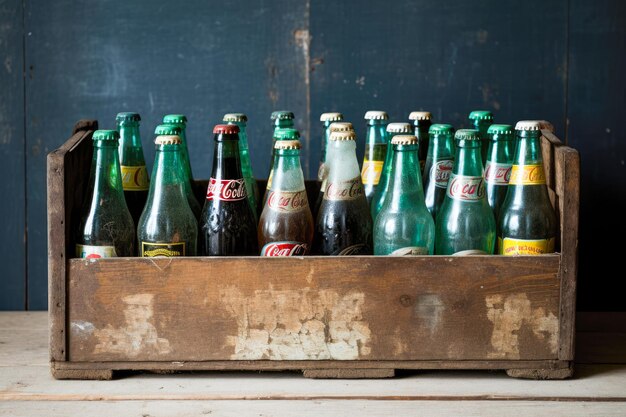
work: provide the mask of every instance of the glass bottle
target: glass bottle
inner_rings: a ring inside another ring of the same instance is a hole
[[[137,228],[137,236],[140,247],[140,256],[148,257],[196,256],[197,250],[198,222],[189,204],[185,191],[186,177],[182,163],[181,140],[178,135],[160,135],[155,138],[156,153],[148,199]]]
[[[514,148],[515,143],[514,139],[513,126],[501,124],[494,124],[489,127],[487,134],[490,140],[487,159],[484,172],[485,178],[487,198],[489,205],[493,210],[497,226],[501,206],[506,196],[515,149]]]
[[[424,168],[423,178],[425,199],[425,205],[435,221],[446,194],[447,187],[454,163],[454,153],[455,153],[453,140],[454,136],[454,127],[448,124],[434,124],[429,128],[430,142],[428,152]]]
[[[374,223],[374,254],[402,256],[411,255],[432,255],[434,251],[435,223],[425,204],[424,195],[419,167],[418,140],[415,135],[397,135],[392,139],[393,159],[393,166],[391,174],[389,194]]]
[[[84,210],[78,228],[76,243],[76,256],[82,258],[122,257],[135,256],[135,226],[124,197],[118,150],[119,134],[116,130],[97,130],[92,135],[94,149],[87,195],[83,206]]]
[[[541,147],[541,132],[540,127],[536,121],[521,121],[515,126],[518,143],[511,172],[507,193],[500,211],[498,248],[501,255],[536,255],[554,252],[557,227],[556,215],[550,201],[547,189]]]
[[[461,129],[455,133],[456,149],[454,167],[448,184],[446,196],[436,220],[435,254],[441,255],[494,254],[496,235],[494,215],[487,202],[483,173],[483,166],[481,158],[481,138],[479,132],[473,129]]]
[[[284,140],[299,140],[300,136],[299,131],[293,128],[278,128],[275,129],[273,138],[274,148],[272,155],[272,162],[271,164],[272,168],[269,175],[264,194],[263,199],[263,207],[266,205],[270,190],[272,186],[273,180],[274,171],[273,167],[276,160],[277,155],[276,142]]]
[[[421,173],[423,175],[428,152],[429,146],[429,132],[432,122],[432,114],[427,111],[414,111],[409,114],[409,120],[413,121],[414,127],[414,135],[417,137],[419,145],[419,158]]]
[[[322,143],[320,160],[320,164],[318,172],[318,181],[321,183],[326,176],[327,172],[326,164],[327,158],[327,148],[328,150],[330,132],[329,128],[331,124],[335,122],[339,122],[343,120],[343,114],[336,112],[327,112],[320,115],[320,120],[323,124],[324,136]]]
[[[182,114],[170,114],[163,117],[163,124],[171,124],[179,127],[181,131],[179,136],[181,141],[181,155],[182,165],[185,170],[190,181],[193,181],[194,178],[192,172],[188,148],[188,142],[186,136],[187,117]]]
[[[383,111],[367,111],[364,117],[367,122],[367,131],[365,145],[365,151],[361,174],[363,184],[367,201],[369,205],[379,184],[388,149],[386,129],[388,117],[387,113]]]
[[[493,124],[494,117],[492,112],[483,110],[475,110],[470,113],[468,118],[472,122],[474,130],[478,130],[481,138],[481,155],[483,163],[484,164],[487,158],[487,154],[489,145],[489,139],[487,133],[487,131],[490,125]]]
[[[239,146],[241,166],[246,186],[248,197],[254,211],[255,217],[257,217],[257,203],[260,197],[259,194],[260,193],[257,182],[253,174],[249,152],[247,134],[247,116],[242,113],[229,113],[224,115],[223,121],[229,124],[236,124],[239,128]]]

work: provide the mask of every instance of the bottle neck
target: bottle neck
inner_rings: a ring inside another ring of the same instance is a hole
[[[432,124],[430,120],[418,120],[420,121],[415,121],[414,126],[414,135],[418,138],[418,142],[421,138],[426,137],[427,139],[428,135],[429,129],[431,125]]]
[[[390,188],[390,196],[389,209],[394,212],[398,212],[407,207],[417,207],[424,202],[422,182],[419,168],[418,145],[393,145],[393,167]]]
[[[139,125],[135,123],[124,123],[118,125],[118,128],[120,136],[120,147],[136,147],[141,148],[142,144],[140,138]]]
[[[452,174],[467,176],[472,176],[477,177],[483,175],[483,166],[482,162],[480,142],[476,141],[469,142],[461,140],[457,142],[456,163]]]
[[[303,173],[301,168],[299,150],[295,149],[290,150],[276,150],[276,155],[274,168],[273,179],[271,186],[271,190],[291,191],[300,191],[305,189]]]
[[[352,140],[348,140],[344,141],[330,141],[329,146],[331,158],[328,162],[329,164],[328,182],[332,182],[345,181],[353,179],[360,176],[360,172],[356,156],[356,142]]]
[[[488,130],[489,126],[491,126],[492,122],[487,120],[475,120],[474,123],[474,128],[479,131],[480,135],[482,136],[486,135]]]
[[[511,149],[512,140],[508,139],[502,139],[498,140],[493,140],[490,142],[487,159],[487,162],[504,163],[511,163],[513,158],[510,151]]]
[[[368,120],[368,126],[366,136],[366,147],[372,147],[376,144],[383,144],[387,143],[387,136],[386,129],[387,123],[383,120]]]
[[[228,123],[230,124],[234,124],[238,126],[239,128],[239,141],[238,145],[240,150],[243,150],[248,151],[247,132],[247,126],[246,122],[236,122],[232,123]]]
[[[294,127],[294,123],[293,119],[275,119],[274,124],[275,130],[282,128],[292,128]]]
[[[325,121],[323,125],[324,129],[324,139],[322,143],[320,160],[322,163],[326,163],[328,159],[328,149],[330,134],[330,130],[329,128],[331,123],[334,123],[330,121]]]
[[[173,145],[157,145],[156,149],[155,162],[153,170],[153,181],[156,188],[170,185],[183,184],[186,175],[183,172],[180,154],[180,145],[175,144]]]
[[[543,163],[542,154],[540,143],[540,133],[522,131],[518,133],[518,137],[519,141],[514,159],[514,164],[519,165],[538,165]]]
[[[431,142],[428,150],[428,154],[433,160],[446,159],[451,159],[454,155],[453,137],[450,135],[431,135],[430,138]]]
[[[216,179],[241,179],[243,175],[242,176],[241,164],[239,154],[238,140],[222,139],[224,140],[216,140],[216,144],[214,153],[212,177]]]
[[[92,178],[94,194],[94,200],[99,199],[98,194],[103,193],[119,193],[120,197],[123,198],[123,190],[121,173],[119,161],[117,144],[105,144],[94,141],[94,153],[92,165]]]

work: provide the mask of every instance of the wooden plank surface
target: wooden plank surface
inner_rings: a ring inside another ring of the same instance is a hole
[[[26,201],[24,127],[24,73],[23,28],[23,0],[8,0],[0,2],[0,56],[2,60],[0,67],[0,85],[2,89],[0,96],[0,178],[2,178],[2,188],[3,202],[0,206],[0,217],[2,221],[2,233],[0,237],[0,263],[3,267],[2,279],[0,279],[0,310],[22,310],[26,308],[26,240],[27,236],[25,216],[26,212]]]
[[[339,259],[309,257],[292,259],[226,258],[70,260],[69,303],[69,361],[128,361],[285,360],[519,360],[556,359],[559,280],[559,255],[547,255],[539,257],[420,257],[410,258],[354,257]]]
[[[501,372],[406,372],[394,379],[376,380],[310,380],[297,373],[220,372],[161,375],[141,374],[110,382],[92,381],[57,381],[50,376],[47,360],[47,317],[45,313],[0,313],[0,415],[14,416],[61,415],[70,417],[76,415],[122,415],[142,417],[207,415],[220,416],[344,415],[357,412],[362,416],[390,414],[448,416],[466,415],[471,416],[531,415],[538,416],[623,416],[626,412],[626,365],[579,365],[576,379],[564,381],[531,381],[508,378]],[[605,315],[601,322],[616,321]]]

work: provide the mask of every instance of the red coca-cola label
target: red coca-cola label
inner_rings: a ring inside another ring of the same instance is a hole
[[[431,168],[431,180],[435,180],[435,186],[441,188],[447,188],[448,183],[452,172],[453,166],[453,160],[440,160],[434,164]]]
[[[488,161],[485,167],[485,181],[490,184],[499,185],[508,185],[511,173],[512,164],[507,164],[499,163]]]
[[[447,190],[447,195],[451,198],[463,201],[472,202],[477,202],[485,197],[485,188],[483,176],[465,176],[452,174],[450,180]]]
[[[304,243],[292,241],[285,241],[283,242],[274,242],[264,245],[261,251],[261,256],[277,257],[288,256],[303,256],[307,254],[309,249],[308,245]]]
[[[267,202],[268,207],[273,210],[283,213],[297,212],[308,207],[308,202],[307,195],[305,190],[295,192],[279,191],[270,191]]]
[[[231,201],[238,201],[247,198],[247,194],[244,179],[226,179],[218,180],[214,178],[210,178],[207,191],[207,200],[216,199],[214,200]]]
[[[329,200],[354,200],[364,195],[364,191],[360,175],[350,180],[345,181],[333,182],[328,181],[324,195],[324,199]]]

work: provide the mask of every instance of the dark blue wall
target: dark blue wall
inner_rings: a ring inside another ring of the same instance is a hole
[[[195,0],[173,3],[146,1],[8,0],[0,2],[0,85],[0,169],[4,202],[0,209],[4,224],[0,257],[4,269],[0,283],[0,309],[46,309],[47,301],[45,154],[68,139],[73,123],[80,118],[97,118],[103,128],[114,126],[114,115],[121,110],[141,112],[143,140],[149,164],[153,158],[152,131],[164,113],[181,112],[189,116],[188,138],[195,177],[209,176],[212,154],[211,128],[225,112],[240,111],[249,114],[249,136],[253,167],[257,177],[267,176],[271,129],[268,115],[275,109],[290,109],[296,113],[296,123],[303,135],[303,165],[310,178],[314,176],[318,165],[321,131],[318,115],[323,111],[340,110],[356,125],[362,149],[364,134],[363,113],[368,109],[386,109],[393,120],[405,120],[410,110],[429,109],[439,121],[464,126],[470,109],[494,110],[497,122],[510,123],[529,117],[552,120],[559,136],[582,153],[582,182],[579,309],[591,310],[625,310],[612,276],[598,273],[597,260],[618,266],[618,247],[606,246],[607,239],[626,235],[625,222],[616,220],[607,228],[608,215],[618,220],[626,208],[626,198],[621,192],[626,184],[626,136],[621,124],[625,108],[626,4],[620,0],[496,1],[405,1],[401,2],[292,0],[207,2]]]

